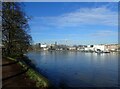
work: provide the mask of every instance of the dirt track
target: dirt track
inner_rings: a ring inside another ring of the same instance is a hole
[[[35,82],[31,80],[27,77],[25,73],[20,75],[19,75],[8,79],[3,81],[2,82],[2,89],[14,89],[12,88],[17,89],[31,89],[29,88],[34,89],[32,88],[37,89],[39,88],[36,88]],[[23,71],[22,67],[18,64],[16,62],[15,64],[4,66],[2,68],[2,78],[5,78],[9,76],[14,75]],[[13,61],[6,59],[2,59],[2,64],[4,64],[13,62]]]

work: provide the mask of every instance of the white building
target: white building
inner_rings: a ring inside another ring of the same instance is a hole
[[[94,50],[94,51],[98,51],[99,50],[103,52],[108,52],[108,50],[106,46],[107,45],[95,45],[93,46]]]
[[[41,44],[40,47],[43,48],[47,47],[47,45],[45,44]]]
[[[46,44],[40,44],[41,49],[44,50],[48,50],[48,48]]]
[[[87,47],[83,50],[88,51],[94,51],[94,48],[92,47]]]
[[[80,51],[84,51],[84,48],[80,47],[78,47],[77,50]]]
[[[76,47],[69,47],[69,50],[76,50]]]
[[[86,45],[88,46],[83,49],[86,51],[94,51],[94,49],[93,45]]]

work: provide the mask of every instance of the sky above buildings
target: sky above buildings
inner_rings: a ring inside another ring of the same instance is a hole
[[[77,45],[82,44],[103,44],[118,43],[118,3],[113,2],[109,3],[103,2],[105,3],[100,2],[98,3],[88,2],[90,3],[84,2],[78,2],[74,3],[72,2],[60,3],[56,2],[56,3],[51,2],[47,3],[39,2],[26,2],[25,4],[24,2],[26,14],[30,16],[32,16],[32,18],[29,22],[30,28],[31,29],[30,33],[33,39],[34,43],[45,43],[49,44],[57,42],[59,44]]]

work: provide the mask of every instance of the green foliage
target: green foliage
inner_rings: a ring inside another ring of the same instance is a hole
[[[35,81],[36,81],[36,86],[39,87],[45,88],[49,87],[49,83],[48,83],[47,79],[46,79],[41,75],[36,73],[33,69],[29,69],[27,73],[27,74],[30,78],[31,79]]]
[[[2,31],[2,44],[4,45],[3,52],[3,56],[6,55],[4,56],[9,56],[13,57],[15,56],[19,56],[25,53],[27,50],[31,43],[32,38],[31,37],[28,33],[29,29],[28,21],[29,19],[24,12],[22,8],[22,4],[21,4],[17,2],[3,2],[2,5],[2,28],[3,26]]]

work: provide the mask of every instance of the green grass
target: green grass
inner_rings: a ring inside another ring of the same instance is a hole
[[[42,87],[46,88],[49,87],[49,83],[48,80],[41,75],[36,73],[35,72],[33,69],[29,69],[27,73],[27,74],[30,78],[31,79],[35,81],[36,81],[36,86],[38,87]]]

